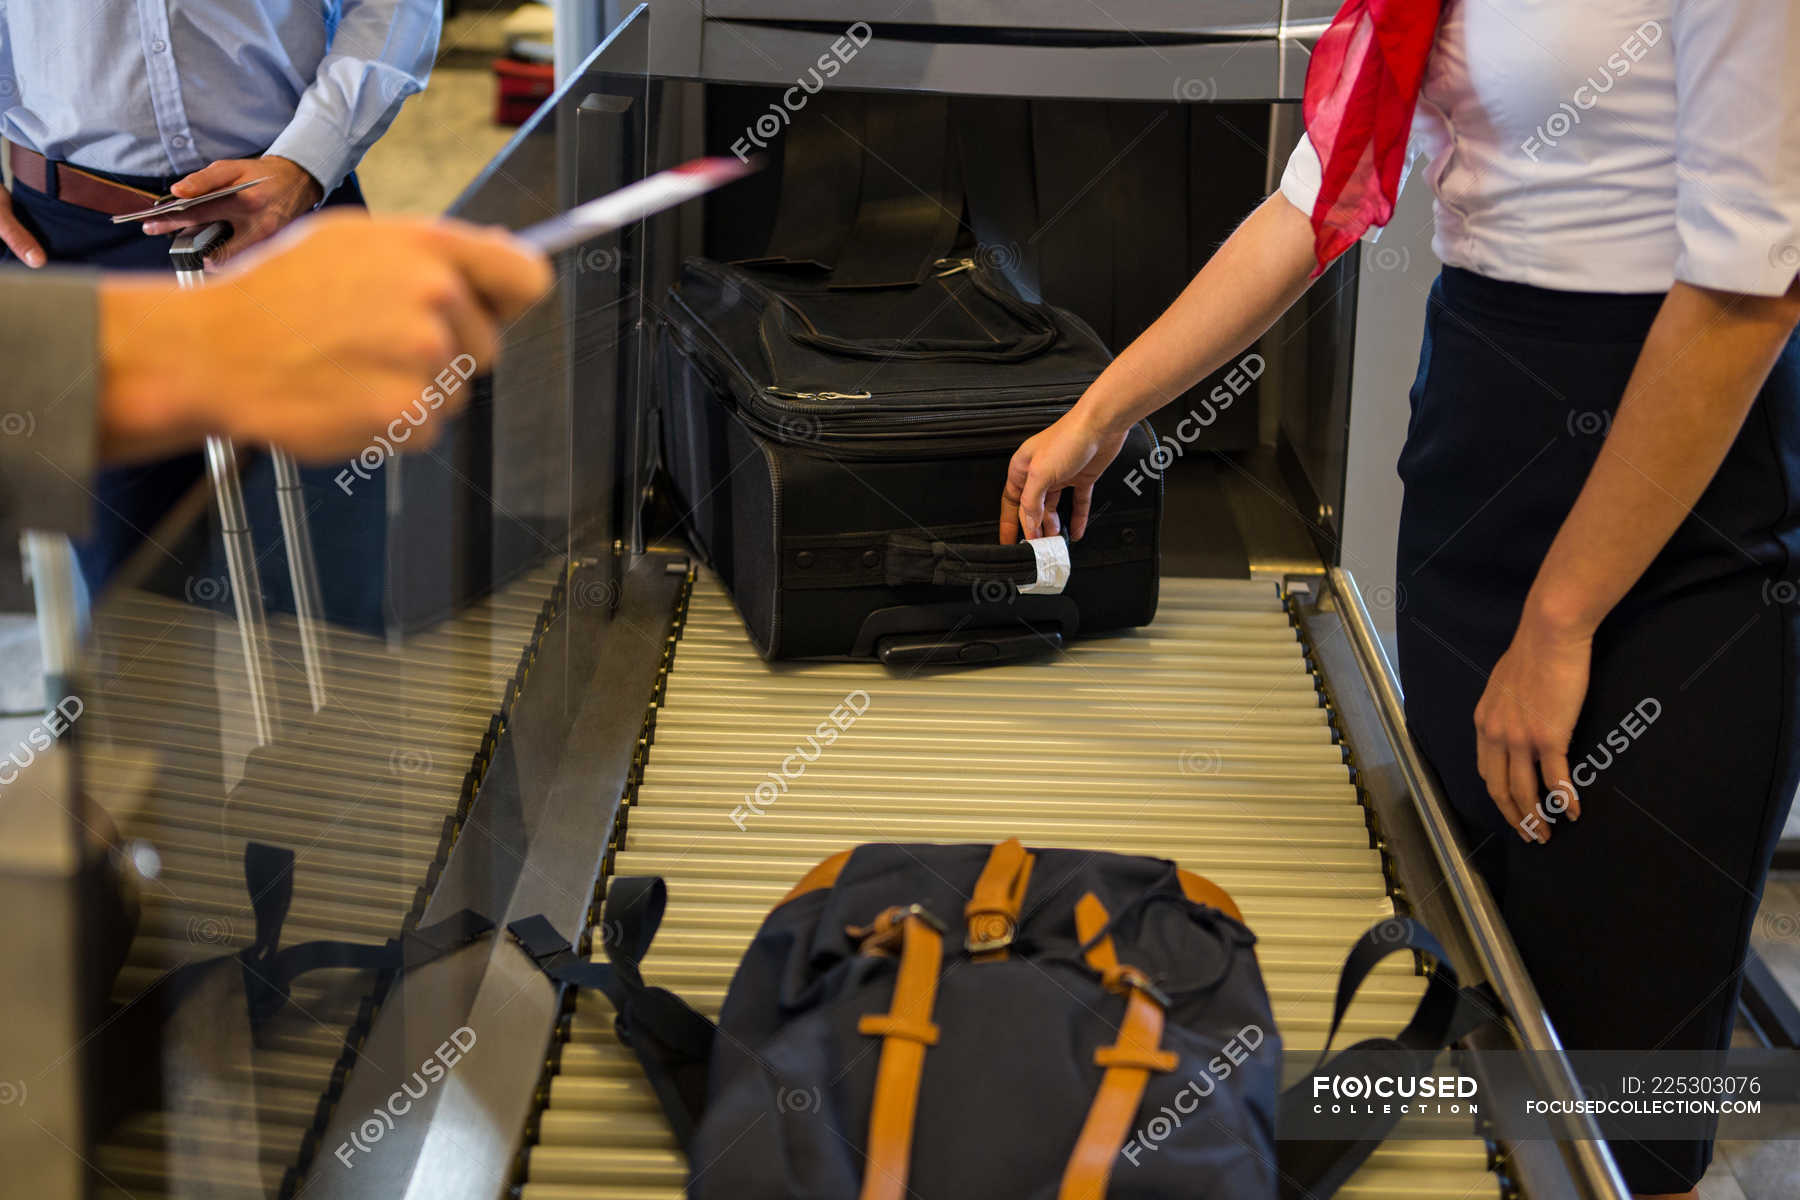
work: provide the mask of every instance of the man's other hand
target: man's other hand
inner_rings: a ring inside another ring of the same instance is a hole
[[[286,158],[270,155],[252,159],[220,160],[177,181],[171,188],[173,196],[191,198],[265,176],[267,180],[236,194],[177,213],[144,222],[143,231],[148,235],[168,234],[221,220],[230,222],[234,235],[209,258],[209,265],[218,266],[236,254],[268,238],[300,216],[312,210],[323,198],[321,185],[303,168]]]
[[[45,265],[46,256],[40,244],[19,220],[13,209],[10,195],[4,188],[0,188],[0,239],[13,254],[28,267],[35,269]]]

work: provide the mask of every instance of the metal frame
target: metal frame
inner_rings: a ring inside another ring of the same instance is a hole
[[[1282,22],[1282,0],[1198,0],[1173,6],[1164,0],[1112,0],[1103,10],[1083,0],[1038,0],[1027,6],[1007,0],[892,0],[858,7],[852,13],[875,24],[887,20],[911,26],[1048,31],[1122,37],[1144,34],[1195,36],[1272,36]],[[845,6],[832,0],[704,0],[706,18],[771,22],[840,22],[846,19]]]
[[[45,1197],[85,1196],[89,1136],[87,1108],[91,1053],[81,1041],[94,1022],[88,957],[76,951],[90,928],[82,850],[77,752],[62,742],[36,760],[30,774],[8,788],[0,809],[0,908],[13,917],[6,970],[0,974],[0,1063],[0,1097],[0,1162],[6,1163],[6,1185],[11,1194]],[[64,805],[65,796],[79,807],[74,812]]]
[[[1466,975],[1476,974],[1490,982],[1512,1021],[1519,1048],[1525,1050],[1540,1093],[1550,1099],[1579,1099],[1583,1092],[1489,890],[1473,868],[1444,795],[1407,729],[1400,685],[1350,572],[1338,566],[1326,571],[1311,630],[1315,647],[1339,638],[1348,648],[1349,656],[1321,654],[1321,665],[1333,664],[1326,684],[1335,690],[1339,712],[1354,714],[1358,723],[1353,752],[1379,757],[1358,766],[1366,786],[1385,776],[1387,802],[1377,805],[1377,817],[1403,874],[1408,896],[1439,898],[1434,914],[1455,919],[1453,925],[1439,919],[1439,932],[1455,930],[1448,947]],[[1544,1158],[1545,1144],[1515,1146],[1513,1160],[1525,1176],[1526,1193],[1534,1198],[1571,1194],[1609,1200],[1629,1200],[1630,1194],[1591,1116],[1561,1117],[1559,1124],[1567,1139],[1551,1144],[1567,1162],[1561,1170]],[[1395,794],[1410,800],[1410,812],[1394,801]],[[1435,861],[1435,873],[1422,874]]]
[[[1000,0],[935,0],[846,12],[827,0],[713,0],[704,6],[692,0],[649,0],[653,74],[740,83],[790,84],[814,63],[829,32],[862,18],[879,32],[857,58],[854,78],[841,80],[845,86],[980,95],[1167,100],[1182,86],[1181,97],[1208,100],[1298,100],[1311,48],[1331,11],[1317,11],[1328,0],[1265,0],[1247,16],[1240,0],[1210,0],[1173,16],[1169,5],[1140,0],[1106,13],[1074,0],[1019,6]],[[957,40],[934,40],[933,28],[956,28]],[[992,30],[1004,36],[982,41],[980,34]]]
[[[1758,952],[1752,948],[1748,953],[1742,976],[1739,1005],[1762,1041],[1769,1046],[1790,1049],[1800,1048],[1800,1007]]]
[[[21,536],[22,557],[33,591],[37,627],[41,649],[47,705],[54,705],[68,690],[67,685],[76,670],[83,635],[76,561],[72,544],[66,534],[27,530]]]
[[[687,559],[650,553],[625,572],[616,612],[581,600],[608,574],[604,562],[585,562],[573,570],[567,593],[571,598],[544,635],[536,662],[421,921],[425,925],[468,907],[492,918],[499,927],[541,913],[567,938],[582,937],[622,796],[631,778],[642,726],[667,654]],[[366,1196],[491,1199],[509,1186],[561,1008],[561,993],[510,938],[500,932],[395,980],[360,1051],[300,1191],[309,1197],[357,1200]],[[475,1038],[449,1080],[411,1100],[396,1090],[457,1031],[466,1027]],[[404,1109],[377,1138],[352,1139],[374,1111],[389,1111],[395,1095]]]

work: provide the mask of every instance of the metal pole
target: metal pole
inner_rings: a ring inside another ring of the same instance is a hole
[[[23,534],[21,548],[33,591],[43,664],[43,682],[46,692],[46,704],[53,707],[69,694],[79,652],[81,633],[73,546],[66,535],[29,530]]]
[[[218,507],[230,585],[239,628],[256,739],[260,746],[272,742],[279,717],[279,699],[274,689],[269,639],[252,537],[233,445],[225,436],[208,437],[205,456]],[[229,237],[229,226],[220,221],[184,232],[177,237],[170,251],[179,286],[186,289],[203,285],[205,255]]]
[[[275,477],[275,491],[285,544],[294,599],[303,665],[307,680],[312,711],[322,711],[327,699],[324,668],[328,648],[317,572],[298,466],[286,451],[273,450],[271,454]]]
[[[1393,670],[1349,571],[1333,566],[1328,577],[1391,746],[1449,890],[1467,926],[1482,968],[1511,1017],[1537,1083],[1549,1100],[1580,1100],[1584,1094],[1488,888],[1472,867],[1442,793],[1412,739],[1406,725],[1402,698]],[[1630,1193],[1591,1115],[1581,1114],[1562,1117],[1576,1165],[1592,1195],[1609,1200],[1630,1200]]]
[[[292,585],[302,658],[313,712],[321,711],[327,700],[324,665],[330,654],[316,563],[298,467],[290,453],[274,448],[270,452],[275,478],[275,492]],[[172,248],[179,282],[186,288],[204,283],[204,261],[206,252],[229,236],[229,226],[222,222],[194,231],[192,242],[180,249]]]
[[[233,446],[227,437],[208,437],[206,447],[207,464],[218,506],[229,579],[245,660],[248,689],[258,745],[265,745],[273,740],[275,724],[279,721],[278,701],[270,667],[271,653],[252,539]]]

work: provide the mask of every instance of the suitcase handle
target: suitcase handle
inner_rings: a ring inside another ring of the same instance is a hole
[[[846,357],[878,360],[909,359],[932,361],[969,361],[981,363],[1008,363],[1025,361],[1043,353],[1056,343],[1059,334],[1054,328],[1033,330],[1019,335],[979,342],[939,338],[872,339],[854,340],[795,327],[784,320],[783,335],[797,344]]]
[[[978,629],[945,634],[937,633],[900,634],[881,637],[876,643],[876,652],[881,662],[889,667],[990,665],[1049,655],[1064,648],[1064,640],[1061,631]]]
[[[1037,555],[1028,542],[1006,545],[994,543],[950,543],[894,533],[887,539],[884,570],[887,585],[924,584],[978,588],[991,587],[994,594],[975,597],[986,602],[999,602],[1008,598],[1012,590],[1038,582]]]
[[[1045,306],[1028,302],[987,279],[982,269],[972,268],[968,276],[974,287],[1016,321],[1018,329],[975,340],[907,336],[891,338],[846,338],[821,331],[794,297],[763,288],[764,293],[775,302],[773,311],[784,335],[795,343],[838,355],[887,361],[895,358],[942,361],[1019,362],[1038,356],[1053,347],[1062,335],[1052,314]]]
[[[897,605],[874,610],[864,620],[852,646],[851,658],[879,657],[886,661],[896,660],[967,663],[1004,661],[1000,656],[1023,657],[1026,646],[1014,638],[1029,636],[1036,653],[1048,653],[1062,647],[1079,632],[1080,610],[1068,596],[1023,595],[1004,606],[971,601]],[[929,643],[930,653],[916,645],[922,641]]]

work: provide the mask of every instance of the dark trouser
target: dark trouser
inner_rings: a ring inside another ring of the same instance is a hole
[[[319,572],[324,615],[334,623],[373,632],[382,632],[385,549],[385,468],[377,468],[348,495],[332,481],[344,464],[301,468],[303,491]],[[156,462],[102,469],[95,478],[91,536],[76,544],[77,559],[94,598],[144,542],[158,521],[204,474],[204,456],[194,453]],[[79,263],[115,269],[170,272],[169,251],[173,236],[145,237],[139,225],[114,225],[109,217],[15,183],[12,192],[14,213],[39,240],[50,262]],[[244,482],[266,602],[271,608],[293,611],[286,557],[280,547],[272,468],[266,456],[257,456],[246,467]],[[186,556],[178,568],[160,551],[145,578],[196,599],[226,603],[221,582],[225,576],[222,546],[216,540],[197,559]],[[353,175],[326,200],[327,205],[363,206],[360,190]],[[165,193],[174,180],[108,176],[156,194]],[[11,263],[13,256],[0,245],[0,262]]]
[[[1788,344],[1711,486],[1662,552],[1596,634],[1588,694],[1569,749],[1573,772],[1586,780],[1579,824],[1556,820],[1547,846],[1525,844],[1502,820],[1477,772],[1472,714],[1490,671],[1509,643],[1533,578],[1589,472],[1662,297],[1563,293],[1500,282],[1448,267],[1434,286],[1400,474],[1406,486],[1399,545],[1399,651],[1409,722],[1461,818],[1465,834],[1566,1046],[1586,1050],[1720,1050],[1727,1047],[1750,933],[1773,850],[1796,788],[1800,713],[1800,608],[1794,604],[1795,550],[1800,547],[1800,338]],[[1666,1194],[1694,1187],[1712,1158],[1712,1141],[1611,1143],[1626,1180],[1635,1191]]]

